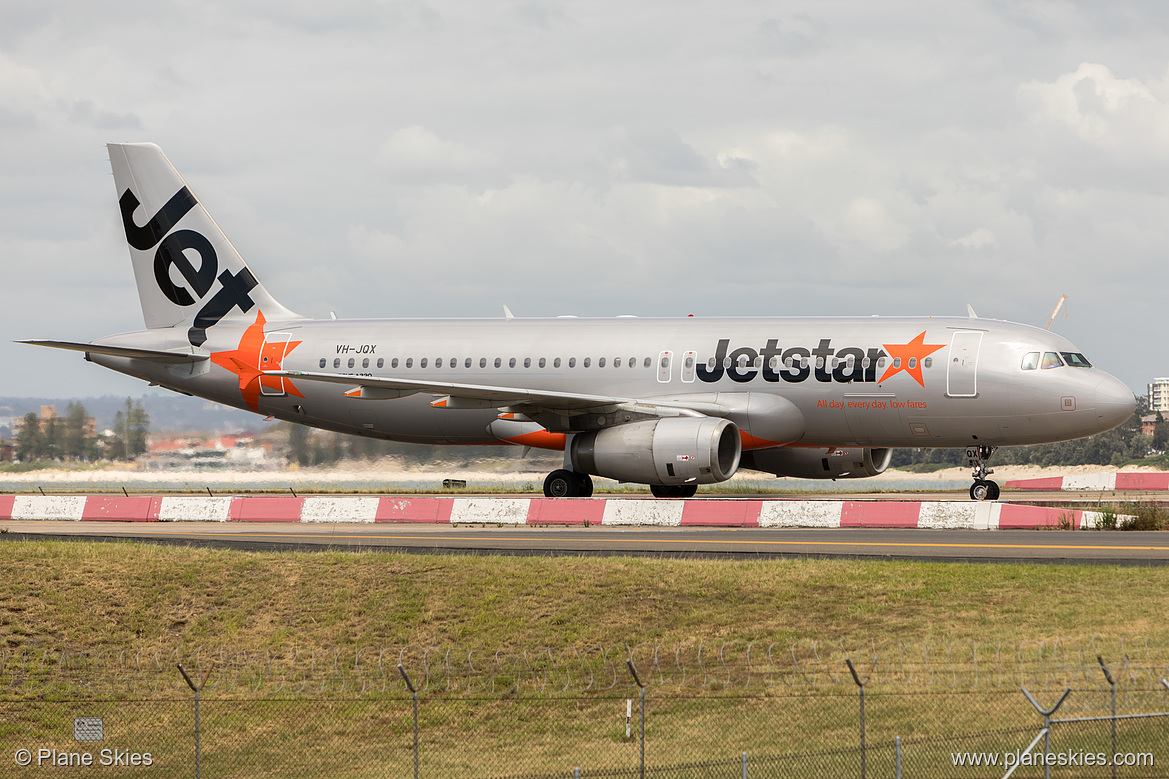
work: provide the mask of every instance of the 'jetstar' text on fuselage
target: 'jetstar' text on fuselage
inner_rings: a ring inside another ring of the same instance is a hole
[[[708,363],[700,363],[696,368],[697,377],[704,382],[718,382],[725,375],[733,381],[741,383],[749,382],[761,375],[764,381],[799,383],[813,376],[816,381],[848,383],[859,382],[877,383],[878,360],[889,355],[881,348],[844,347],[838,350],[833,348],[830,339],[821,339],[817,347],[810,349],[802,347],[780,348],[777,338],[768,340],[763,348],[740,347],[728,353],[730,339],[719,339],[712,369]],[[837,363],[833,366],[829,360],[834,355]],[[761,357],[761,367],[756,364]]]

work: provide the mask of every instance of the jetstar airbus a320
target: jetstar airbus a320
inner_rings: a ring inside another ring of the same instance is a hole
[[[89,342],[28,341],[83,352],[87,360],[164,387],[296,423],[351,434],[426,444],[478,444],[502,442],[564,451],[564,465],[545,480],[546,496],[589,496],[594,475],[649,485],[657,497],[689,497],[698,485],[726,481],[741,468],[803,478],[854,478],[878,475],[888,466],[892,447],[965,447],[974,470],[971,498],[995,499],[999,487],[988,479],[987,460],[997,446],[1070,440],[1109,430],[1131,417],[1135,397],[1120,381],[1090,364],[1075,346],[1056,334],[1030,326],[976,318],[632,318],[316,320],[295,314],[272,298],[159,148],[149,143],[108,146],[120,208],[147,329]]]

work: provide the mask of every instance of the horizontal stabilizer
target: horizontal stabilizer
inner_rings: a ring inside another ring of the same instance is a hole
[[[210,356],[196,354],[126,347],[111,346],[88,343],[48,340],[21,340],[16,343],[21,343],[95,354],[151,361],[170,364],[190,364],[207,360]]]

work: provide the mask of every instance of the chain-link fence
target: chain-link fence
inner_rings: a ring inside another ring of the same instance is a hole
[[[1054,776],[1129,777],[1169,776],[1169,674],[1152,646],[1137,644],[1110,665],[1086,654],[1104,645],[1046,645],[1032,655],[998,644],[1000,663],[974,671],[953,652],[882,674],[890,656],[924,656],[920,645],[883,646],[865,662],[832,667],[838,647],[809,654],[789,645],[786,656],[804,658],[781,671],[777,651],[751,654],[741,645],[706,642],[677,653],[665,644],[598,651],[481,653],[455,649],[293,653],[179,652],[150,654],[0,653],[0,776],[40,776],[68,768],[78,775],[245,777],[285,776],[514,778],[527,777],[948,777]]]

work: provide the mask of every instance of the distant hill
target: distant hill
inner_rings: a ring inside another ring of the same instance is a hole
[[[264,422],[262,416],[196,398],[179,395],[147,395],[133,399],[140,402],[150,417],[151,432],[174,431],[230,432],[243,430],[262,431],[272,423]],[[75,398],[34,398],[0,397],[0,437],[10,437],[9,418],[17,418],[31,412],[38,413],[42,405],[55,405],[58,413],[64,415],[66,406],[73,401],[80,401],[95,419],[98,431],[113,427],[115,414],[124,408],[126,397],[109,395],[99,397]]]

